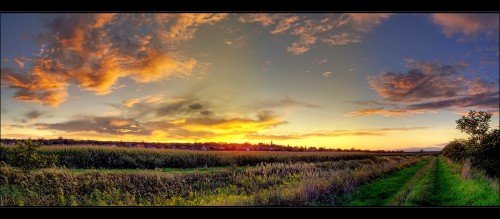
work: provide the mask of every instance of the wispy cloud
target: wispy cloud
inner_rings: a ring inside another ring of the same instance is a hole
[[[24,68],[26,62],[30,60],[26,57],[24,56],[20,56],[22,57],[14,58],[13,60],[16,65],[20,68],[22,68],[20,69]]]
[[[322,39],[322,42],[332,46],[345,45],[356,43],[361,43],[361,37],[362,36],[348,33],[342,33],[340,34],[332,35],[326,38]]]
[[[264,28],[274,28],[269,32],[272,34],[289,34],[298,38],[297,40],[293,42],[286,48],[288,52],[297,55],[303,54],[310,50],[313,46],[319,42],[332,46],[344,45],[361,42],[361,34],[371,33],[374,28],[385,20],[392,16],[392,14],[384,13],[347,13],[343,14],[331,14],[318,19],[312,19],[291,14],[247,14],[240,16],[239,20],[244,23],[261,23]]]
[[[44,113],[44,112],[37,110],[32,110],[24,114],[25,118],[31,120],[35,120],[42,116]]]
[[[233,39],[227,39],[224,41],[225,45],[229,46],[230,47],[242,47],[246,44],[247,40],[248,39],[244,36],[239,36]]]
[[[130,134],[141,135],[148,134],[150,131],[146,128],[142,126],[139,122],[134,119],[128,119],[117,117],[109,117],[87,116],[82,116],[81,118],[58,123],[38,123],[34,125],[39,129],[43,129],[56,130],[67,132],[87,132],[109,134],[115,135],[124,134]]]
[[[246,108],[259,110],[257,109],[269,109],[284,108],[297,107],[314,108],[318,108],[322,106],[306,102],[296,100],[289,97],[283,97],[285,98],[276,99],[272,99],[256,101],[244,107]]]
[[[495,34],[498,38],[499,22],[499,13],[480,13],[482,14],[474,13],[437,13],[430,16],[433,22],[441,27],[444,34],[449,37],[460,34],[465,36],[472,37],[482,33],[491,34]]]
[[[248,134],[247,137],[251,139],[266,140],[282,140],[299,139],[303,139],[319,137],[331,137],[354,136],[384,136],[387,134],[395,132],[418,130],[426,129],[429,127],[404,127],[400,128],[388,128],[368,129],[346,130],[339,130],[321,131],[306,133],[284,134],[273,135],[265,134]]]

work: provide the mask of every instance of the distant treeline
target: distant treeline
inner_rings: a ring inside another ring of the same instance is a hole
[[[403,151],[379,150],[362,150],[353,148],[349,149],[333,149],[321,147],[288,146],[283,145],[259,143],[258,144],[244,143],[232,143],[210,142],[180,143],[170,143],[148,142],[135,142],[113,141],[81,140],[59,138],[57,139],[33,139],[31,140],[45,146],[79,146],[83,145],[92,146],[109,146],[133,148],[147,148],[170,149],[192,150],[211,151],[285,151],[316,152],[363,152],[386,153],[403,153]],[[0,143],[7,145],[14,145],[20,139],[0,139]],[[425,152],[421,151],[420,153],[436,153],[434,152]]]

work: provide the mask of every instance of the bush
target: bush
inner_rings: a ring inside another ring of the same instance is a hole
[[[442,149],[441,154],[446,157],[456,162],[462,162],[468,157],[467,146],[468,142],[464,140],[459,139],[450,142]]]
[[[500,176],[500,133],[499,129],[496,129],[485,135],[479,144],[475,144],[471,147],[470,151],[471,157],[471,163],[473,167],[484,170],[488,175],[493,176]]]
[[[31,169],[48,167],[56,165],[57,161],[57,157],[54,155],[46,155],[39,153],[38,149],[40,145],[37,143],[30,140],[20,140],[16,142],[14,147],[9,149],[8,151],[6,147],[2,147],[0,154],[1,154],[1,159],[5,159],[7,163],[13,166],[18,167],[26,171]]]

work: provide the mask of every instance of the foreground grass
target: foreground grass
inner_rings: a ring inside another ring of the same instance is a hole
[[[350,206],[380,206],[387,205],[390,200],[408,183],[413,176],[429,162],[429,159],[425,159],[412,166],[395,172],[384,178],[376,180],[371,183],[361,186],[357,190],[351,194],[349,194],[344,197],[347,201],[343,201],[343,205]]]
[[[439,201],[436,203],[441,206],[500,206],[500,194],[498,190],[493,187],[491,181],[483,177],[474,177],[471,179],[462,179],[459,172],[460,167],[455,164],[445,162],[442,158],[437,161],[435,172],[436,172],[434,190],[431,194],[435,196],[434,199]]]
[[[482,176],[478,176],[468,179],[463,179],[460,174],[460,165],[444,161],[443,158],[432,158],[421,162],[405,169],[403,169],[371,183],[360,187],[351,195],[347,196],[347,200],[344,205],[353,206],[500,206],[500,194],[497,188],[494,187],[492,181]]]
[[[386,203],[386,205],[393,206],[429,206],[436,205],[435,200],[431,197],[433,193],[433,182],[432,182],[435,171],[434,172],[437,160],[437,157],[433,157],[427,164],[414,174],[410,180]]]

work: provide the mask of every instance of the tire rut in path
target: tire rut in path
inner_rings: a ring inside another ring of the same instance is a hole
[[[406,206],[410,205],[423,206],[428,206],[431,204],[427,201],[429,194],[430,189],[431,191],[432,183],[433,177],[432,175],[436,166],[436,162],[437,158],[433,157],[407,181],[405,185],[390,199],[386,203],[386,205],[393,206]]]

